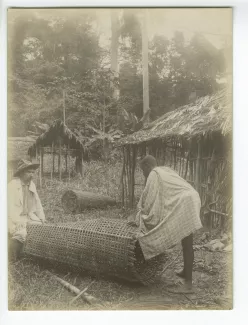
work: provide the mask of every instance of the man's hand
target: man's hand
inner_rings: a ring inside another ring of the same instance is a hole
[[[41,218],[39,218],[39,220],[43,226],[46,222],[46,220]]]
[[[137,227],[137,224],[133,221],[129,221],[128,220],[127,225],[134,227]]]

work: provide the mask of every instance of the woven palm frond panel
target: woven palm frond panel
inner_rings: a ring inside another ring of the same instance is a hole
[[[135,282],[140,282],[144,284],[150,284],[160,275],[165,263],[166,259],[164,255],[158,256],[147,261],[144,258],[136,237],[135,229],[127,225],[126,221],[115,219],[102,219],[87,220],[74,223],[54,224],[49,224],[39,225],[37,224],[29,225],[27,229],[27,239],[25,245],[25,253],[32,256],[49,260],[53,262],[58,262],[77,267],[83,270],[87,270],[95,274],[104,274],[113,276]]]

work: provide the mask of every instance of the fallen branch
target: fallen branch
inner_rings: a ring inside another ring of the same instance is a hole
[[[66,281],[56,276],[53,276],[55,279],[67,289],[78,296],[78,297],[81,296],[83,300],[84,300],[88,303],[91,304],[95,303],[99,304],[99,301],[94,297],[90,295],[85,292],[88,288],[87,288],[82,291],[81,291],[76,287],[72,285]],[[76,296],[75,298],[77,298]]]
[[[74,303],[77,299],[85,293],[88,289],[95,281],[96,280],[93,281],[84,289],[75,297],[70,301],[70,304]]]

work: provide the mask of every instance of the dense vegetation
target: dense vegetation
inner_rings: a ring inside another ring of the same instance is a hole
[[[135,11],[125,10],[120,11],[116,21],[112,20],[112,46],[117,46],[119,71],[118,77],[110,70],[112,58],[110,48],[102,45],[101,39],[102,35],[97,29],[97,17],[94,12],[78,10],[72,12],[52,11],[38,11],[34,12],[28,11],[9,14],[8,51],[8,62],[9,70],[8,77],[9,99],[8,103],[9,121],[9,133],[13,136],[24,136],[36,121],[50,124],[54,119],[63,118],[63,104],[66,109],[66,123],[70,128],[78,127],[87,138],[96,136],[100,137],[107,134],[111,137],[117,129],[125,133],[134,132],[140,125],[143,104],[142,91],[142,55],[141,26]],[[213,93],[220,87],[216,81],[225,69],[221,52],[215,48],[202,35],[195,35],[189,43],[185,41],[183,33],[177,31],[172,39],[167,39],[160,35],[155,35],[149,43],[149,70],[150,118],[154,119],[162,114],[188,102],[193,94],[200,96]],[[120,96],[114,96],[113,88],[118,88]],[[115,45],[113,37],[115,31]]]

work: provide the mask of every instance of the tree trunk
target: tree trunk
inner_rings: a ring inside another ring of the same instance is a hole
[[[75,164],[76,174],[80,173],[81,176],[82,174],[82,158],[81,156],[77,156],[76,159]]]
[[[118,78],[119,71],[118,60],[118,53],[119,41],[118,43],[119,35],[119,28],[118,13],[119,12],[114,9],[110,9],[111,17],[111,30],[112,34],[111,43],[111,71],[113,72],[113,76],[114,78]],[[111,80],[111,86],[113,89],[113,98],[117,100],[119,99],[119,90],[117,86]]]
[[[148,44],[147,25],[147,9],[143,9],[142,30],[142,58],[143,78],[143,116],[149,109],[149,82],[148,63]]]

